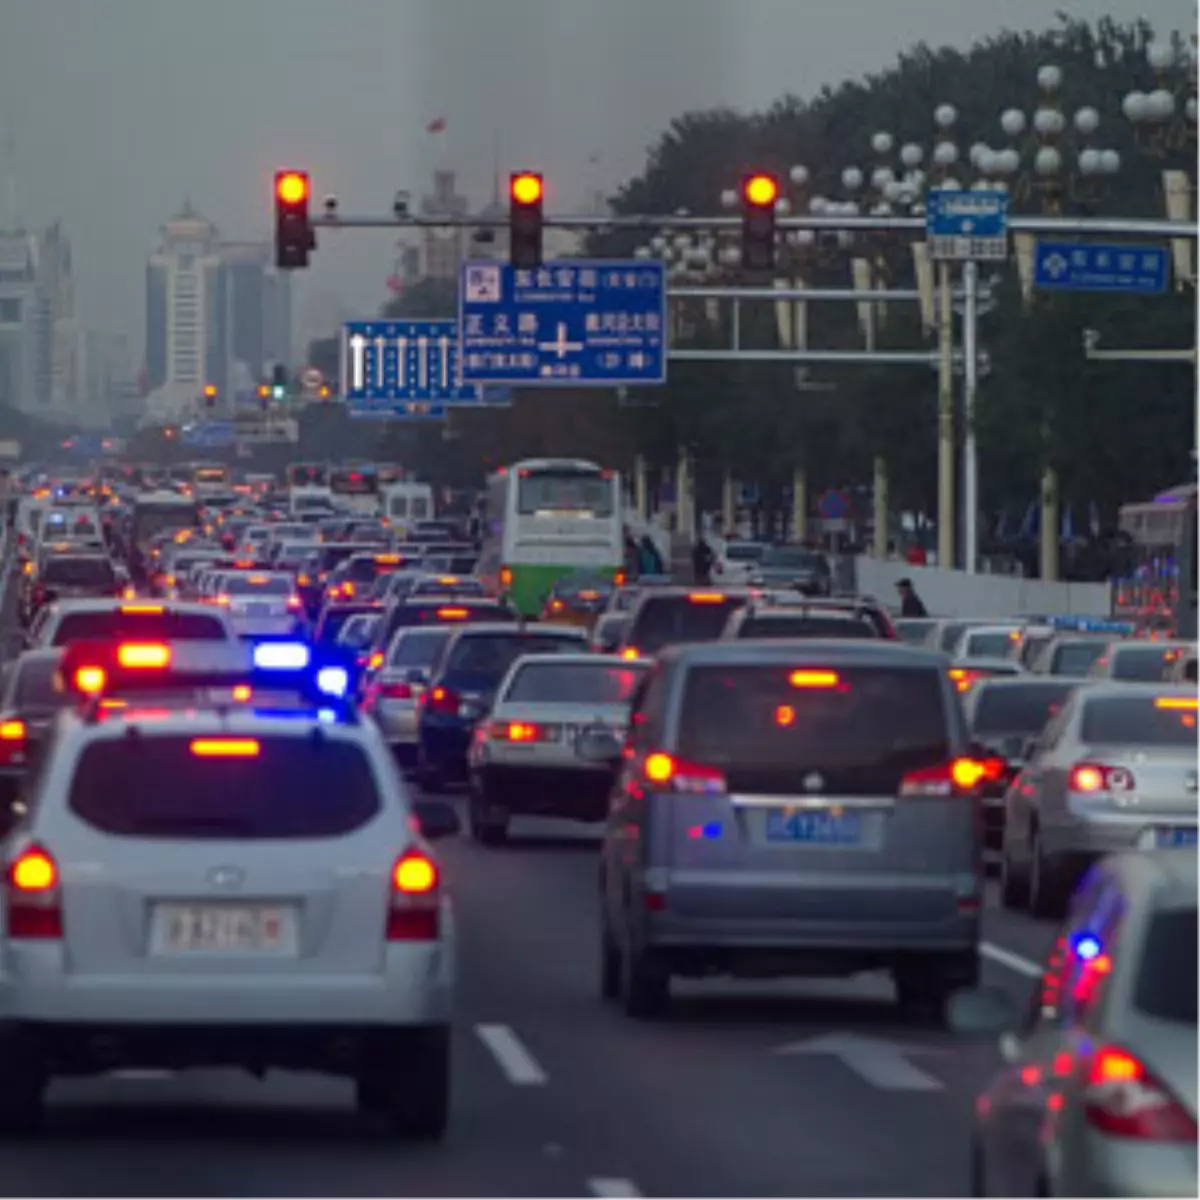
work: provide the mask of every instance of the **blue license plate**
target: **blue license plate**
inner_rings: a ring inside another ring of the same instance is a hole
[[[827,811],[805,811],[791,814],[775,809],[768,814],[766,828],[767,841],[828,845],[857,845],[861,840],[862,831],[859,814],[851,812],[835,815]]]
[[[1198,831],[1196,827],[1160,827],[1157,831],[1157,845],[1161,848],[1184,847],[1196,847],[1198,843]]]

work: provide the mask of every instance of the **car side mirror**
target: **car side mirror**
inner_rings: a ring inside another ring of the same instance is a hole
[[[454,807],[444,801],[431,799],[421,799],[412,803],[412,811],[418,825],[421,836],[431,841],[457,836],[461,828],[460,820]]]
[[[960,989],[951,996],[947,1010],[947,1025],[951,1031],[966,1039],[990,1039],[1001,1034],[1010,1034],[1018,1024],[1019,1014],[1009,993],[994,987]]]
[[[578,757],[589,763],[608,765],[614,765],[620,760],[623,747],[621,740],[609,729],[602,727],[588,727],[580,733],[576,742],[576,752]]]

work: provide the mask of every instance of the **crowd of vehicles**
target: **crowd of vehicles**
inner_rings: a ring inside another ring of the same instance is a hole
[[[675,978],[891,975],[901,1009],[912,1021],[1006,1032],[1003,1071],[978,1107],[972,1163],[976,1186],[1010,1188],[1027,1171],[1069,1194],[1148,1194],[1124,1148],[1163,1157],[1171,1195],[1196,1190],[1196,648],[1130,621],[1033,615],[1003,621],[900,617],[872,597],[838,594],[812,561],[733,553],[711,587],[624,576],[620,479],[590,462],[531,459],[490,479],[481,528],[431,513],[432,494],[358,467],[289,472],[288,489],[206,496],[195,473],[184,491],[29,487],[14,516],[17,604],[24,640],[0,690],[0,769],[8,958],[0,988],[1,1128],[31,1128],[51,1078],[131,1067],[224,1064],[321,1070],[354,1079],[360,1107],[406,1135],[438,1139],[447,1127],[456,924],[431,841],[460,831],[449,789],[462,788],[465,830],[483,853],[496,853],[521,815],[600,823],[597,993],[633,1019],[667,1017]],[[1024,1020],[1011,1016],[980,984],[981,914],[989,885],[1004,906],[1066,924]],[[333,500],[297,510],[291,496],[323,487]],[[367,495],[405,497],[404,509],[352,503]]]

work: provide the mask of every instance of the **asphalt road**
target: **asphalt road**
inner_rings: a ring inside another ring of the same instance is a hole
[[[515,824],[512,845],[489,851],[464,839],[444,844],[441,852],[460,921],[461,957],[451,1133],[440,1147],[411,1147],[362,1128],[354,1115],[350,1084],[306,1075],[271,1074],[264,1082],[223,1070],[57,1083],[51,1088],[46,1131],[33,1140],[0,1146],[0,1194],[30,1196],[316,1196],[670,1196],[950,1196],[967,1189],[967,1134],[972,1098],[996,1062],[993,1048],[902,1024],[884,976],[825,983],[681,984],[670,1020],[651,1024],[633,1023],[598,998],[596,932],[596,830],[531,821]],[[992,904],[985,914],[985,980],[1025,996],[1052,935],[1050,927],[1002,912]]]

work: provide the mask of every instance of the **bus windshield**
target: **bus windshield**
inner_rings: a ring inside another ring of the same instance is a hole
[[[584,514],[599,518],[611,517],[614,510],[613,480],[598,472],[587,473],[567,470],[551,470],[522,474],[518,488],[518,512],[522,515]]]

